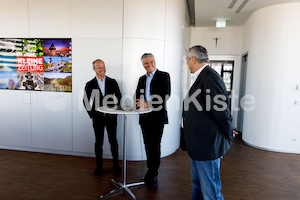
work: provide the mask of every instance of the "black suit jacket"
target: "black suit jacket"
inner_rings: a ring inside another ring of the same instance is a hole
[[[233,139],[232,119],[229,108],[229,100],[224,82],[220,76],[211,68],[208,65],[199,75],[189,91],[189,92],[183,103],[183,132],[186,148],[190,157],[195,160],[212,160],[223,156],[231,146],[231,139]],[[200,106],[200,112],[197,108],[196,105]],[[195,95],[197,91],[202,91],[197,95]],[[215,108],[224,108],[219,111]],[[196,101],[192,100],[193,94]],[[221,97],[217,98],[221,94],[224,98]]]
[[[100,115],[102,114],[96,110],[98,107],[103,106],[103,100],[104,96],[102,94],[97,81],[96,77],[86,83],[85,90],[84,98],[83,100],[84,106],[89,114],[90,118],[94,118]],[[112,95],[116,96],[118,100],[119,105],[122,97],[118,84],[115,79],[109,78],[111,77],[106,76],[105,89],[105,96],[108,95]],[[87,104],[87,100],[89,102],[92,101],[92,106],[88,103]],[[109,99],[110,102],[113,99]],[[117,115],[113,115],[111,116],[115,116]]]
[[[166,124],[168,123],[168,119],[166,106],[166,102],[169,98],[171,93],[170,78],[169,74],[166,72],[161,71],[157,70],[154,75],[150,85],[150,89],[151,97],[155,97],[152,95],[157,95],[161,97],[162,99],[162,103],[158,104],[152,104],[153,108],[157,108],[161,106],[161,109],[157,111],[153,111],[150,113],[140,115],[140,119],[139,122],[141,125],[147,123],[149,123],[159,125]],[[136,91],[136,99],[140,99],[145,97],[146,83],[146,75],[144,75],[139,79]]]

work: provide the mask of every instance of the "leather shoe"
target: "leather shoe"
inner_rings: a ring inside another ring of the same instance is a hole
[[[157,177],[158,176],[156,176],[149,178],[145,179],[145,184],[150,187],[155,188],[156,188],[158,184]]]
[[[141,178],[141,181],[144,181],[147,186],[154,188],[156,188],[158,184],[157,177],[157,172],[154,171],[149,169],[144,177]]]
[[[122,173],[121,167],[117,164],[114,164],[113,166],[113,170],[114,174],[119,175],[123,174]]]
[[[94,177],[97,177],[95,178],[99,177],[103,174],[103,170],[100,168],[96,168],[94,172]]]

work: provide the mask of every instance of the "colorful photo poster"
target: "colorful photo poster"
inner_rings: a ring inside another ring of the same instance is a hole
[[[58,92],[62,91],[66,92],[71,91],[72,87],[72,78],[71,73],[53,73],[45,72],[44,75],[44,86],[45,90],[50,91],[58,91]]]
[[[17,77],[18,84],[17,85],[17,89],[24,90],[40,90],[40,91],[44,90],[44,77],[43,72],[18,72]]]
[[[15,71],[0,71],[0,89],[16,89],[18,86],[17,76],[17,72]]]
[[[44,56],[44,71],[47,72],[64,73],[71,73],[71,61],[70,57],[58,57]]]
[[[18,52],[16,51],[22,49],[20,48],[21,44],[21,40],[19,39],[0,39],[0,71],[17,71],[17,67],[16,58]],[[19,54],[21,54],[20,52]]]
[[[43,39],[20,39],[17,41],[21,43],[18,44],[17,52],[17,56],[31,56],[33,57],[38,56],[40,57],[44,55],[43,50]]]
[[[71,39],[43,39],[43,50],[44,54],[43,58],[44,76],[44,85],[45,83],[44,91],[57,91],[72,92],[72,79],[71,48]]]
[[[9,89],[30,90],[47,91],[72,92],[72,79],[71,48],[71,39],[55,39],[27,38],[20,39],[4,38],[0,38],[0,89]]]
[[[71,54],[71,40],[69,39],[44,39],[43,42],[43,48],[44,56],[54,56],[65,57],[69,57]]]

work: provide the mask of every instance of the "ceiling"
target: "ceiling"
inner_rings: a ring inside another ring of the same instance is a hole
[[[255,10],[265,7],[277,4],[287,3],[300,2],[300,0],[187,0],[188,5],[190,13],[191,24],[196,27],[215,27],[217,19],[226,19],[227,26],[242,26]],[[236,12],[243,3],[244,7],[237,13]],[[228,8],[231,4],[235,4],[232,8]]]

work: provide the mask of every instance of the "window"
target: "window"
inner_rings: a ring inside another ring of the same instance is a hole
[[[233,82],[233,77],[234,61],[217,61],[211,60],[210,62],[210,66],[222,77],[226,87],[229,96],[230,95],[231,95],[232,88]],[[231,109],[231,99],[229,102],[230,107]]]
[[[229,94],[231,94],[233,78],[233,75],[234,61],[211,61],[210,64],[211,67],[222,77],[224,82],[226,86],[226,88]]]

